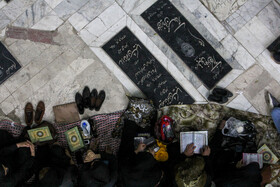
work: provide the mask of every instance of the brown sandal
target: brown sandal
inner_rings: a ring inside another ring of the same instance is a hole
[[[35,118],[34,120],[36,124],[40,124],[42,120],[45,110],[45,105],[43,101],[40,101],[37,105],[35,113]]]

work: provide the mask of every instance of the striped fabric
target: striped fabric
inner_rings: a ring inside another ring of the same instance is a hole
[[[121,110],[113,113],[95,115],[91,117],[90,118],[94,120],[97,127],[97,133],[99,141],[99,145],[98,150],[100,151],[104,151],[106,147],[106,146],[110,146],[114,154],[116,154],[118,150],[120,143],[120,139],[118,138],[112,138],[111,134],[118,120],[125,110]],[[54,128],[55,128],[58,135],[58,141],[60,145],[66,148],[68,147],[67,141],[66,141],[64,133],[68,130],[76,126],[80,125],[81,120],[76,122],[68,124],[54,124]],[[7,131],[15,137],[18,137],[21,133],[24,127],[23,125],[14,122],[9,120],[1,120],[0,123],[0,128],[1,130],[5,130]]]
[[[125,111],[123,110],[112,113],[95,115],[91,117],[90,118],[94,120],[97,128],[97,133],[99,141],[99,145],[98,150],[100,151],[104,151],[106,146],[109,145],[111,148],[114,154],[116,154],[118,150],[120,142],[120,138],[112,138],[111,134],[118,120],[123,113]],[[58,140],[60,144],[64,147],[68,147],[64,132],[76,126],[80,125],[81,120],[70,124],[55,124],[54,126],[58,134]],[[91,141],[95,141],[94,137]]]
[[[7,131],[14,137],[18,137],[21,133],[25,126],[22,125],[18,123],[12,122],[14,121],[6,120],[1,120],[0,123],[0,129],[3,130]]]

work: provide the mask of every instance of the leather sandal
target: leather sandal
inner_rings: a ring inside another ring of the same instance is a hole
[[[31,126],[33,122],[33,105],[29,102],[28,102],[25,107],[24,112],[25,110],[25,122],[27,126]]]
[[[82,96],[78,91],[75,96],[75,100],[79,113],[79,114],[83,114],[84,113],[83,98]]]
[[[45,105],[43,101],[40,101],[37,105],[35,113],[35,118],[34,120],[36,124],[40,124],[42,120],[43,116],[45,112]]]
[[[88,86],[85,86],[85,87],[82,94],[83,100],[83,104],[84,108],[89,108],[90,106],[90,93],[91,95],[90,90]]]
[[[98,95],[96,101],[95,106],[95,110],[98,111],[99,111],[105,99],[106,95],[104,90],[101,90]]]
[[[98,94],[96,89],[93,89],[90,94],[90,104],[89,109],[92,110],[96,107],[95,106]]]

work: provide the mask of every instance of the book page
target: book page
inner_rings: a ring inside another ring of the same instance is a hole
[[[201,149],[206,145],[205,138],[205,134],[198,133],[194,133],[194,142],[193,140],[195,147],[196,145],[195,151],[194,149],[194,153],[199,154],[201,153]]]
[[[187,145],[193,143],[193,133],[191,132],[181,132],[180,135],[180,143],[181,153],[183,153],[186,148]]]
[[[264,167],[263,166],[263,161],[262,154],[254,153],[243,153],[243,164],[246,165],[251,164],[249,163],[255,162],[259,163],[260,168]]]

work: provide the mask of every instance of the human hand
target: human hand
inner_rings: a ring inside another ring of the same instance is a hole
[[[34,144],[27,140],[27,142],[29,145],[30,150],[31,154],[31,156],[35,156],[35,148]]]
[[[236,163],[236,168],[240,168],[243,167],[243,160],[242,159]]]
[[[17,148],[26,147],[30,147],[30,143],[29,145],[28,141],[24,141],[26,142],[21,142],[16,144]]]
[[[211,152],[211,150],[209,146],[205,146],[202,150],[202,156],[209,156]]]
[[[150,148],[149,150],[149,154],[150,152],[154,157],[155,153],[154,149]]]
[[[194,149],[195,151],[196,146],[194,146],[194,143],[189,144],[187,145],[185,150],[184,153],[185,155],[189,157],[193,155],[194,153]]]
[[[138,152],[143,152],[145,150],[146,146],[146,144],[140,143],[135,151],[136,154],[140,153]]]
[[[100,154],[95,154],[92,150],[88,150],[87,153],[87,154],[84,160],[84,163],[90,162],[96,159],[101,158]]]

